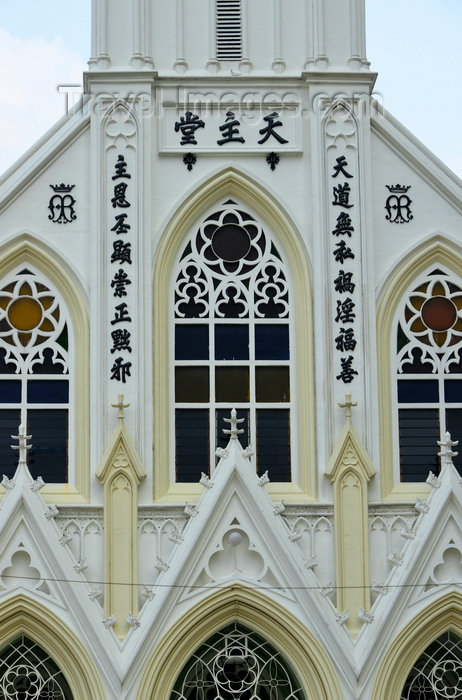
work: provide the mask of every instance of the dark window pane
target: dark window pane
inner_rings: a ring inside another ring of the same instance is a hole
[[[177,402],[190,403],[203,403],[209,401],[209,371],[208,367],[176,367],[175,372],[175,399]]]
[[[0,350],[0,374],[14,374],[16,371],[16,367],[15,363],[11,362],[5,363],[6,350],[2,347]]]
[[[290,360],[289,343],[289,325],[282,325],[259,324],[255,326],[255,360]]]
[[[47,483],[67,483],[68,448],[68,411],[61,409],[29,409],[28,414],[28,420],[27,433],[32,436],[31,442],[32,447],[28,454],[28,460],[30,471],[34,478],[41,476]]]
[[[46,348],[43,352],[43,362],[34,362],[32,370],[32,374],[63,374],[65,373],[63,365],[59,360],[59,356],[56,356],[53,363],[53,352],[50,348]]]
[[[18,461],[18,451],[11,448],[11,445],[18,445],[18,440],[13,440],[11,436],[18,435],[18,431],[20,423],[20,409],[2,409],[0,412],[0,463],[1,473],[6,475],[9,479],[13,477]]]
[[[245,402],[249,401],[249,367],[217,367],[215,371],[215,393],[217,402]]]
[[[69,384],[67,380],[29,380],[27,383],[27,401],[30,403],[68,403],[69,397]]]
[[[405,374],[413,373],[414,374],[428,374],[432,373],[433,369],[432,363],[428,361],[422,361],[422,357],[423,353],[421,348],[415,348],[411,350],[412,360],[403,362],[402,368],[402,372]]]
[[[225,418],[230,420],[231,412],[231,408],[227,408],[225,409],[220,409],[216,411],[216,443],[217,447],[226,448],[229,440],[229,435],[224,433],[222,429],[229,430],[230,424],[225,422]],[[238,429],[245,431],[237,436],[243,448],[248,446],[250,442],[249,411],[244,409],[237,409],[237,419],[244,419],[243,422],[238,424]]]
[[[176,417],[176,482],[198,482],[202,472],[209,474],[209,411],[202,409],[177,409],[175,413]]]
[[[260,409],[256,411],[257,457],[257,469],[259,476],[268,470],[268,474],[272,482],[286,482],[291,481],[289,411],[278,409]]]
[[[0,381],[0,403],[21,403],[21,380],[8,380],[4,379]]]
[[[287,402],[290,400],[289,379],[289,367],[272,367],[264,366],[262,367],[256,367],[255,371],[256,379],[256,398],[257,402]]]
[[[179,325],[175,325],[175,360],[209,360],[209,329],[207,325],[197,325],[189,324]]]
[[[462,403],[462,380],[445,380],[444,384],[445,388],[445,401],[451,403]]]
[[[438,401],[438,380],[398,380],[398,401],[402,403],[430,403],[428,402],[437,403]]]
[[[439,448],[436,442],[440,439],[438,413],[438,409],[399,409],[399,416],[401,482],[421,482],[427,479],[430,470],[437,474],[439,470],[439,459],[437,455]]]
[[[459,441],[459,446],[462,445],[462,409],[446,409],[446,430],[450,432],[452,440]],[[453,457],[453,462],[460,475],[462,475],[462,450],[456,447],[455,450],[458,451],[458,455]]]
[[[215,359],[220,360],[245,360],[249,359],[249,330],[247,325],[233,324],[217,324],[215,328]]]

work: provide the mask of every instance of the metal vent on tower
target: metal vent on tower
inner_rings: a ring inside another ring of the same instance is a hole
[[[218,60],[224,60],[235,61],[242,59],[242,36],[241,13],[241,0],[216,0],[216,26],[217,56]]]

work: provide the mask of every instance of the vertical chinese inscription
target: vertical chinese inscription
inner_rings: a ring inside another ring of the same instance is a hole
[[[333,185],[333,196],[332,207],[339,207],[343,210],[337,216],[335,226],[331,233],[336,237],[335,246],[332,252],[335,262],[342,266],[333,282],[335,291],[341,296],[336,301],[336,311],[335,322],[339,324],[339,333],[335,339],[335,348],[344,355],[340,359],[340,372],[336,375],[336,379],[350,384],[358,373],[353,367],[354,359],[353,353],[357,343],[355,336],[355,322],[356,318],[354,296],[356,284],[352,281],[353,272],[343,269],[355,256],[352,247],[348,244],[355,231],[352,212],[347,211],[354,207],[354,203],[349,202],[353,191],[348,180],[353,180],[353,176],[348,170],[348,165],[345,155],[336,158],[336,162],[333,166],[332,178],[337,178],[340,174],[343,180]]]
[[[112,242],[111,265],[118,262],[118,269],[114,274],[110,284],[113,296],[121,302],[114,305],[114,314],[110,324],[113,328],[110,332],[112,347],[110,353],[132,353],[131,334],[127,325],[132,323],[129,306],[129,291],[127,287],[132,283],[124,266],[132,264],[131,254],[132,254],[131,242],[122,238],[116,238]],[[131,228],[129,221],[129,213],[125,211],[131,207],[127,192],[131,175],[128,171],[128,167],[123,155],[119,155],[114,166],[115,173],[112,177],[113,185],[113,195],[110,201],[114,211],[114,224],[109,231],[118,235],[129,235]],[[110,379],[125,383],[131,375],[132,364],[124,355],[120,355],[113,360]],[[127,300],[120,300],[127,296]]]

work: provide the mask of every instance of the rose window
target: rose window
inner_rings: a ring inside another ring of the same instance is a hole
[[[65,678],[49,655],[36,644],[25,636],[21,636],[5,648],[0,654],[0,700],[72,700],[72,694]]]
[[[441,441],[447,429],[455,440],[462,438],[462,359],[460,353],[462,346],[462,284],[450,271],[437,268],[424,274],[412,286],[401,306],[398,316],[396,341],[397,345],[397,396],[399,407],[399,434],[401,481],[425,481],[430,471],[439,472],[437,441]],[[462,452],[460,457],[455,459],[456,468],[462,469]]]
[[[6,278],[0,288],[0,467],[9,478],[13,475],[17,461],[17,455],[11,448],[11,435],[17,435],[20,423],[25,425],[27,434],[32,435],[32,448],[28,453],[28,465],[35,477],[39,475],[47,482],[66,482],[68,459],[69,363],[68,340],[69,327],[66,311],[56,290],[38,274],[26,268]]]
[[[411,670],[401,695],[401,700],[455,700],[462,697],[462,640],[452,632],[447,632],[430,644]]]
[[[217,698],[224,700],[304,700],[306,697],[295,675],[283,658],[272,646],[258,635],[237,624],[232,624],[208,639],[193,655],[181,673],[170,696],[170,700],[213,700]]]
[[[256,219],[229,199],[195,227],[184,246],[174,274],[173,296],[175,373],[173,384],[175,408],[175,452],[176,480],[182,482],[199,481],[202,472],[209,474],[214,470],[216,447],[226,447],[227,438],[222,431],[232,408],[236,408],[243,429],[242,442],[256,446],[256,469],[261,474],[268,470],[271,481],[285,482],[291,479],[290,451],[291,366],[289,312],[289,286],[286,267],[275,241]]]

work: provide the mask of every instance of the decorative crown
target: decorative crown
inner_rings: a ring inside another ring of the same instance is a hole
[[[403,186],[399,184],[398,184],[394,186],[390,186],[386,185],[386,186],[390,192],[402,193],[406,193],[411,186]]]
[[[59,184],[61,185],[50,185],[55,192],[63,192],[67,193],[70,192],[75,185],[66,185],[63,183]]]

